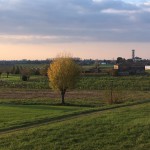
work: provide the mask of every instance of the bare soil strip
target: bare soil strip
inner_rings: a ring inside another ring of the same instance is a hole
[[[24,90],[18,89],[19,90],[15,89],[9,89],[5,90],[0,90],[0,99],[25,99],[42,98],[60,98],[60,94],[59,92],[55,92],[51,90],[26,90],[22,89]],[[100,91],[92,90],[94,91],[90,90],[92,91],[70,91],[66,93],[66,97],[69,98],[81,98],[94,97],[98,98],[102,93]]]

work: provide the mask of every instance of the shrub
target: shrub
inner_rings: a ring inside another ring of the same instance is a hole
[[[28,76],[24,75],[22,75],[22,81],[26,81],[30,78]]]

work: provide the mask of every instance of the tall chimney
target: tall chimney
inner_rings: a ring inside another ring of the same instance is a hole
[[[135,50],[132,50],[132,59],[134,62],[135,58]]]

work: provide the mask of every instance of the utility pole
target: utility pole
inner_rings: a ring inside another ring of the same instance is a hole
[[[113,104],[113,81],[112,79],[110,86],[110,104]]]

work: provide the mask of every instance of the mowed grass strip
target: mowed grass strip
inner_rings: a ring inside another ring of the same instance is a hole
[[[18,131],[14,133],[5,134],[0,136],[0,149],[7,150],[14,150],[18,149],[25,150],[81,150],[139,150],[149,150],[150,144],[150,103],[146,103],[144,104],[138,105],[130,107],[116,109],[98,113],[86,116],[82,116],[78,118],[65,121],[42,126],[22,131]]]
[[[65,115],[73,114],[82,112],[90,109],[91,108],[83,107],[75,107],[69,106],[71,107],[63,106],[57,106],[39,105],[0,105],[0,131],[4,131],[4,130],[16,128],[22,126],[39,123],[45,121],[43,120],[48,120],[56,118],[62,117]]]

